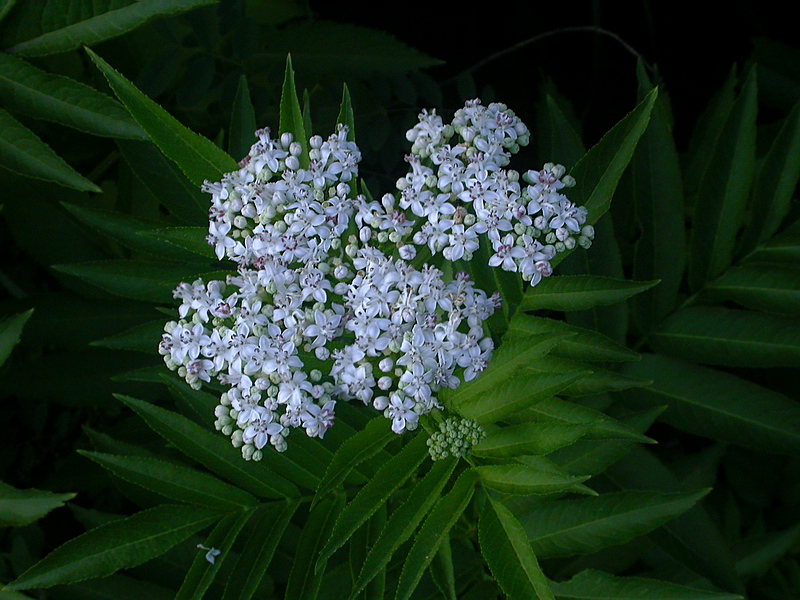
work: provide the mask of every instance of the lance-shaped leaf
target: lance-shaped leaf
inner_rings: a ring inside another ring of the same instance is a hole
[[[504,505],[489,496],[486,501],[478,524],[479,540],[482,552],[495,578],[509,598],[528,598],[542,600],[554,600],[549,584],[540,568],[535,554],[518,520]]]
[[[577,164],[586,152],[579,131],[573,126],[573,122],[559,104],[554,96],[546,92],[544,96],[538,104],[536,113],[537,121],[536,139],[539,149],[539,155],[549,161],[564,165],[569,169]]]
[[[136,28],[157,17],[183,12],[214,3],[217,0],[141,0],[113,10],[99,11],[89,4],[89,14],[80,10],[69,10],[71,5],[56,1],[47,2],[50,15],[59,14],[56,19],[42,19],[42,27],[38,36],[18,43],[5,51],[24,56],[42,56],[61,53],[76,49],[84,45],[90,45],[116,37]],[[54,29],[46,29],[50,23],[57,24]],[[109,3],[100,3],[101,7]]]
[[[335,523],[345,507],[345,495],[335,495],[320,502],[311,510],[300,537],[288,581],[284,600],[314,600],[317,596],[324,572],[328,557],[320,551],[331,533]]]
[[[730,374],[657,355],[645,354],[639,363],[626,365],[624,371],[635,375],[648,377],[654,381],[651,386],[628,391],[625,395],[638,402],[669,406],[660,419],[678,428],[697,435],[767,452],[793,455],[800,452],[800,405],[788,397]]]
[[[337,124],[342,124],[348,127],[348,141],[355,142],[355,123],[353,107],[352,108],[350,93],[346,83],[343,86],[343,94],[339,114],[337,118]]]
[[[457,596],[455,576],[451,544],[449,538],[445,536],[431,562],[430,567],[430,572],[435,584],[447,600],[458,600]]]
[[[571,172],[577,183],[570,194],[570,198],[579,205],[584,205],[588,211],[587,224],[594,224],[609,208],[613,194],[621,176],[630,161],[640,137],[646,129],[657,95],[657,89],[653,89],[636,108],[612,128],[579,162]]]
[[[37,118],[56,122],[95,135],[139,139],[147,139],[146,135],[121,105],[108,96],[70,78],[45,72],[25,61],[8,54],[0,54],[0,98],[6,108]]]
[[[703,294],[706,297],[722,300],[731,300],[748,308],[792,315],[800,315],[800,268],[795,264],[787,264],[750,260],[742,264],[731,268],[705,288]]]
[[[403,449],[384,464],[370,481],[359,491],[342,512],[319,558],[320,565],[348,540],[353,534],[381,505],[414,474],[419,466],[428,455],[427,436],[418,433]]]
[[[389,420],[379,416],[371,420],[367,426],[344,442],[334,455],[316,492],[314,503],[321,499],[331,492],[344,481],[350,471],[362,462],[375,455],[397,436],[391,429]]]
[[[720,307],[688,307],[674,313],[651,333],[651,344],[656,351],[699,363],[730,366],[759,367],[800,366],[800,324],[796,319],[783,317],[757,311],[733,310]]]
[[[255,510],[250,520],[249,533],[244,542],[244,546],[234,565],[226,583],[223,600],[250,600],[255,593],[271,562],[278,544],[288,524],[298,505],[294,502],[276,503],[262,506]]]
[[[214,249],[206,240],[208,233],[208,227],[193,227],[183,226],[181,227],[170,227],[162,229],[158,229],[139,232],[139,236],[161,241],[175,247],[189,252],[195,255],[204,257],[208,259],[212,259],[216,258]],[[192,258],[198,259],[194,255]]]
[[[0,164],[10,170],[21,175],[52,182],[81,191],[103,192],[99,187],[81,175],[70,166],[30,130],[22,125],[5,110],[0,109]]]
[[[193,132],[184,126],[157,104],[146,96],[131,83],[91,50],[87,49],[89,55],[104,75],[117,96],[140,126],[165,155],[176,163],[194,185],[201,186],[206,180],[215,181],[220,180],[225,173],[238,170],[238,164],[221,149],[208,139]]]
[[[575,442],[587,433],[594,423],[582,424],[570,424],[547,422],[528,422],[510,426],[491,429],[486,437],[478,444],[472,447],[472,451],[476,456],[498,458],[504,458],[522,455],[544,455]]]
[[[263,462],[248,463],[243,460],[239,451],[233,448],[228,440],[220,435],[216,435],[180,415],[145,402],[128,397],[116,395],[118,399],[139,414],[151,428],[182,452],[228,480],[257,495],[269,498],[294,497],[300,494],[293,484],[270,470]]]
[[[568,336],[552,351],[553,355],[581,361],[613,362],[638,360],[639,356],[636,352],[598,332],[573,325],[558,320],[517,313],[509,324],[509,330],[516,335],[531,334],[547,334],[563,336]]]
[[[96,462],[120,478],[177,501],[228,511],[237,510],[256,504],[258,500],[249,493],[226,483],[210,475],[189,467],[158,459],[138,456],[124,456],[79,450],[79,453]]]
[[[162,554],[202,529],[220,516],[217,512],[205,508],[175,505],[162,505],[93,529],[65,543],[25,572],[15,581],[6,585],[6,589],[15,590],[50,587],[54,585],[71,583],[87,579],[110,575],[121,569],[134,567]]]
[[[619,545],[652,531],[672,519],[685,512],[711,490],[705,489],[696,492],[672,494],[663,494],[656,492],[629,491],[555,502],[537,504],[518,516],[537,555],[542,558],[560,557],[593,553],[607,547]]]
[[[756,71],[753,67],[717,141],[714,151],[699,188],[694,214],[692,235],[690,243],[689,282],[693,290],[700,289],[704,283],[717,277],[731,264],[737,235],[753,180],[755,167],[757,96]]]
[[[595,306],[608,305],[620,302],[654,286],[659,281],[637,282],[592,275],[573,275],[569,276],[557,276],[545,279],[536,286],[529,289],[525,295],[520,306],[521,311],[544,309],[567,311],[588,309]]]
[[[229,556],[234,543],[240,532],[249,519],[253,509],[245,511],[237,511],[226,516],[216,525],[195,557],[191,567],[185,577],[180,589],[176,595],[174,600],[197,600],[202,599],[223,563]]]
[[[488,465],[476,467],[475,470],[483,486],[507,494],[520,495],[545,494],[566,491],[587,480],[589,476],[575,476],[559,470],[543,470],[526,465],[512,464],[501,464],[497,465]]]
[[[551,582],[551,587],[556,598],[560,600],[742,600],[743,596],[736,594],[698,589],[660,580],[638,577],[620,577],[597,570],[590,570],[580,572],[568,581],[559,583]]]
[[[298,157],[301,168],[306,168],[309,162],[307,134],[305,130],[303,117],[298,98],[294,78],[294,72],[292,67],[291,56],[288,56],[285,69],[285,75],[280,103],[280,117],[279,134],[289,133],[293,136],[293,140],[299,144],[302,149]]]
[[[453,472],[457,462],[454,457],[435,462],[424,478],[414,486],[405,502],[394,511],[386,523],[365,559],[359,575],[353,587],[350,599],[355,598],[379,573],[389,562],[395,551],[408,539],[439,497],[439,495]]]
[[[449,493],[442,497],[433,508],[419,532],[407,556],[398,582],[396,600],[408,600],[418,584],[425,570],[431,562],[437,550],[457,520],[465,510],[471,499],[475,488],[476,478],[472,470],[466,470],[458,479]]]
[[[255,113],[251,98],[246,76],[241,74],[233,106],[228,136],[228,154],[237,159],[247,156],[254,142],[256,127],[256,120]]]
[[[162,319],[139,325],[118,334],[90,342],[91,346],[110,348],[120,350],[126,350],[150,353],[156,348],[164,331],[164,321]],[[211,411],[213,415],[213,406]]]
[[[219,396],[207,392],[202,390],[195,390],[188,386],[183,379],[179,378],[175,373],[161,373],[161,380],[167,384],[170,392],[179,404],[183,407],[189,408],[199,416],[201,421],[211,426],[216,419],[214,415],[214,410],[219,403]]]
[[[33,313],[33,308],[23,313],[9,317],[0,322],[0,364],[1,366],[10,355],[13,348],[19,341],[23,328]]]
[[[43,517],[52,510],[61,506],[66,502],[75,497],[75,493],[58,494],[48,491],[32,489],[20,490],[0,481],[0,527],[13,526],[25,526]]]

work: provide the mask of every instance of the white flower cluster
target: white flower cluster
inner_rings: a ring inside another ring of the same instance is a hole
[[[212,197],[208,241],[220,259],[227,256],[238,264],[238,272],[223,281],[180,283],[174,294],[181,302],[178,321],[167,323],[159,348],[169,368],[176,370],[195,389],[214,378],[227,387],[216,410],[217,426],[248,459],[258,460],[267,443],[283,452],[290,428],[302,427],[309,436],[322,438],[333,423],[336,400],[359,400],[382,411],[396,433],[416,428],[419,417],[440,406],[436,395],[441,388],[456,388],[462,380],[471,380],[487,366],[494,345],[484,333],[483,323],[499,305],[499,296],[488,297],[462,273],[447,281],[442,270],[426,264],[417,269],[401,251],[398,258],[369,242],[374,237],[361,235],[372,204],[351,189],[361,154],[355,144],[347,140],[347,129],[342,126],[326,140],[312,136],[307,164],[301,167],[302,147],[288,133],[275,140],[263,129],[239,170],[203,187]],[[378,239],[386,228],[380,222],[373,232]]]
[[[386,194],[381,200],[360,208],[357,219],[361,225],[360,240],[397,244],[401,258],[412,259],[423,246],[433,255],[440,253],[449,261],[470,260],[480,246],[482,233],[491,244],[489,265],[518,273],[533,286],[553,272],[549,261],[559,252],[573,249],[577,244],[588,249],[594,236],[594,228],[586,224],[587,209],[574,205],[561,191],[575,183],[562,166],[548,163],[539,171],[528,170],[521,178],[517,171],[503,168],[510,162],[510,156],[529,142],[529,133],[525,125],[504,104],[492,103],[487,108],[474,99],[456,113],[451,124],[445,125],[435,111],[423,111],[416,126],[406,134],[413,144],[411,154],[406,157],[411,171],[397,182],[398,195]]]

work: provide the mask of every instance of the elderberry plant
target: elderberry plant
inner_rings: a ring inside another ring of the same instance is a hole
[[[361,152],[342,123],[325,141],[318,135],[299,142],[288,132],[275,139],[263,128],[238,170],[202,187],[211,197],[208,241],[219,259],[228,258],[237,264],[237,273],[222,281],[180,283],[173,296],[181,301],[178,320],[167,323],[159,348],[169,369],[176,370],[195,389],[214,378],[227,387],[215,411],[216,425],[248,459],[260,460],[266,444],[284,452],[291,429],[302,427],[308,436],[321,438],[334,423],[336,401],[359,401],[383,412],[397,434],[417,428],[420,417],[443,407],[438,398],[439,391],[476,378],[489,364],[494,344],[484,321],[500,306],[501,296],[478,289],[465,271],[436,267],[446,261],[460,265],[471,260],[484,235],[494,251],[487,265],[518,273],[533,286],[552,274],[550,260],[559,252],[591,244],[594,229],[586,224],[587,209],[576,206],[561,192],[575,183],[562,166],[550,163],[522,175],[506,168],[513,153],[529,142],[529,129],[503,104],[470,100],[446,126],[435,111],[423,111],[406,138],[414,144],[406,159],[412,170],[397,182],[398,196],[388,193],[378,202],[355,190]]]

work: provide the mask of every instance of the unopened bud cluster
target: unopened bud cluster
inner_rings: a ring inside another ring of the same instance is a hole
[[[438,431],[432,434],[427,441],[430,455],[433,461],[445,459],[450,456],[461,458],[465,457],[469,452],[470,448],[482,441],[486,436],[485,430],[474,420],[449,417],[439,425]]]

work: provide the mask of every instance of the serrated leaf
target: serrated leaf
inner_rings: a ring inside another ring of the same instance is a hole
[[[563,336],[568,336],[551,351],[553,355],[581,361],[617,362],[638,360],[639,355],[634,351],[600,333],[553,319],[517,313],[510,322],[509,327],[510,332],[517,335],[526,334],[547,334]]]
[[[61,53],[79,48],[83,45],[95,44],[126,33],[153,19],[161,16],[183,12],[214,3],[217,0],[138,0],[137,2],[111,10],[98,11],[90,4],[91,16],[85,17],[86,12],[70,10],[61,2],[63,12],[56,21],[56,29],[44,29],[53,21],[42,19],[42,32],[36,37],[17,43],[5,51],[24,56],[42,56]],[[50,14],[55,13],[58,9],[54,2],[50,2]]]
[[[748,308],[800,316],[800,268],[796,265],[750,260],[740,265],[732,267],[703,290],[703,296],[719,300],[730,300]]]
[[[262,463],[245,462],[241,456],[240,452],[232,447],[227,439],[206,430],[182,416],[133,398],[116,395],[118,399],[139,414],[154,431],[166,439],[183,453],[204,465],[210,470],[246,490],[259,496],[270,498],[295,497],[299,495],[297,488],[291,483],[273,472]]]
[[[624,372],[653,379],[652,386],[628,391],[625,396],[640,402],[670,406],[660,419],[680,429],[697,435],[762,451],[792,455],[800,452],[800,406],[788,397],[730,374],[657,355],[644,354],[640,362],[624,366]]]
[[[290,133],[293,137],[294,141],[301,145],[302,151],[298,157],[301,168],[307,168],[309,163],[308,146],[308,139],[296,89],[292,65],[291,54],[286,59],[285,73],[280,102],[280,123],[279,134]]]
[[[545,279],[536,286],[529,289],[525,295],[520,306],[520,311],[544,309],[567,311],[588,309],[597,306],[614,304],[620,302],[654,286],[659,281],[637,282],[592,275],[573,275],[569,276],[556,276]]]
[[[317,596],[328,557],[321,550],[332,533],[332,529],[345,508],[345,495],[335,495],[318,503],[311,511],[299,539],[295,556],[286,589],[285,600],[314,600]]]
[[[556,502],[536,504],[523,514],[518,515],[535,552],[541,558],[561,557],[594,553],[604,548],[619,545],[652,531],[672,519],[688,510],[711,490],[705,489],[696,492],[671,494],[663,494],[655,492],[629,491]]]
[[[208,227],[193,227],[183,226],[181,227],[170,227],[162,229],[156,229],[145,231],[140,231],[139,236],[158,240],[196,255],[204,257],[208,259],[217,259],[214,249],[205,241],[208,234]]]
[[[756,68],[753,67],[740,95],[733,107],[719,136],[708,166],[699,187],[693,220],[693,233],[690,241],[689,282],[692,289],[697,290],[706,282],[718,276],[731,264],[737,235],[753,179],[755,166],[757,98]]]
[[[257,127],[255,113],[250,94],[247,78],[244,74],[240,76],[236,95],[233,104],[228,136],[228,154],[236,159],[247,156],[254,142],[255,132]]]
[[[447,600],[458,600],[457,595],[452,550],[449,537],[445,537],[442,541],[430,564],[430,573],[438,589]]]
[[[57,548],[13,582],[5,585],[7,589],[16,590],[50,587],[54,585],[71,583],[91,578],[107,576],[121,569],[134,567],[160,555],[202,529],[219,517],[217,512],[204,508],[175,505],[164,505],[142,511],[130,517],[99,526],[69,541]]]
[[[381,416],[373,418],[367,426],[344,442],[334,455],[326,470],[325,475],[319,485],[315,494],[314,504],[331,492],[344,481],[350,471],[362,462],[375,455],[397,436],[391,429],[389,420]]]
[[[11,316],[0,322],[0,366],[4,363],[10,355],[13,348],[19,341],[22,333],[23,328],[32,315],[35,310],[31,309],[23,313]]]
[[[28,525],[43,517],[52,510],[62,506],[68,501],[75,497],[74,493],[57,494],[52,492],[34,489],[20,490],[0,481],[0,527],[13,526],[18,527]]]
[[[587,480],[589,476],[576,476],[553,470],[542,470],[528,466],[509,464],[489,465],[475,467],[475,471],[483,486],[503,493],[516,495],[547,494],[565,491]]]
[[[555,600],[549,585],[539,566],[536,556],[529,543],[522,527],[514,515],[501,503],[488,496],[483,508],[478,525],[479,540],[482,552],[494,576],[509,598],[528,598],[540,600]]]
[[[348,131],[347,140],[352,142],[356,141],[354,112],[351,102],[350,91],[345,83],[343,86],[343,94],[339,114],[337,118],[337,124],[342,124],[348,127]]]
[[[70,78],[45,72],[25,61],[8,54],[0,54],[0,96],[6,108],[23,113],[35,118],[56,122],[94,135],[138,139],[148,138],[121,105],[106,95]]]
[[[580,572],[569,581],[558,583],[552,582],[551,586],[556,598],[560,600],[742,600],[743,596],[736,594],[698,589],[660,580],[638,577],[621,577],[591,569]]]
[[[219,522],[209,535],[193,562],[184,579],[183,583],[175,596],[175,600],[201,600],[210,586],[223,563],[230,555],[233,545],[241,530],[252,515],[252,510],[236,512],[227,515]],[[215,556],[208,554],[214,550],[218,551]],[[209,553],[203,553],[205,549]]]
[[[640,140],[630,164],[631,193],[641,233],[634,248],[633,278],[641,280],[659,279],[661,283],[633,299],[632,309],[640,328],[645,331],[668,315],[675,306],[685,264],[685,236],[683,187],[677,151],[671,129],[665,97],[659,97],[655,103],[647,129]],[[640,98],[653,88],[640,62],[637,70]]]
[[[428,455],[427,444],[427,436],[418,434],[397,454],[387,461],[347,505],[337,520],[334,528],[319,558],[320,564],[327,560],[339,548],[344,545],[357,529],[398,489],[413,475]]]
[[[139,325],[118,334],[90,342],[90,345],[99,347],[148,353],[152,353],[160,341],[163,333],[165,324],[163,320],[159,320]]]
[[[249,534],[227,580],[222,600],[250,600],[254,595],[272,560],[278,544],[298,505],[292,502],[282,503],[278,502],[256,508],[250,520]]]
[[[458,460],[451,457],[436,462],[427,474],[412,488],[407,500],[392,513],[366,557],[350,597],[351,600],[367,586],[389,562],[395,551],[409,538],[436,501],[456,466]]]
[[[23,126],[6,111],[0,108],[0,165],[22,176],[40,179],[82,191],[103,192],[99,187],[81,175],[70,166],[30,130]]]
[[[467,470],[458,479],[449,493],[442,497],[431,511],[417,535],[404,563],[402,571],[398,582],[396,600],[408,600],[411,596],[431,561],[437,549],[466,508],[473,495],[476,479],[473,471]]]
[[[728,309],[720,307],[688,307],[676,312],[654,330],[650,337],[651,344],[656,351],[693,362],[716,365],[754,367],[800,366],[800,323],[795,319],[754,311]]]
[[[188,280],[192,281],[199,277],[207,281],[214,279],[225,279],[226,271],[209,271],[207,267],[193,267],[184,263],[171,263],[163,261],[128,260],[113,260],[91,261],[67,265],[54,265],[52,269],[82,279],[108,292],[132,299],[163,303],[170,303],[174,301],[172,293],[178,282]]]
[[[526,422],[519,425],[490,429],[486,438],[471,448],[476,457],[505,458],[528,454],[539,455],[547,454],[575,442],[588,432],[594,424],[569,424],[546,422]]]
[[[578,163],[570,173],[576,180],[576,185],[570,193],[570,198],[579,205],[584,205],[588,211],[587,224],[594,224],[609,208],[613,194],[621,176],[630,161],[640,137],[646,129],[657,95],[655,88],[636,108],[612,128]]]
[[[184,126],[157,104],[146,96],[96,54],[87,48],[86,50],[99,69],[103,73],[112,89],[140,126],[165,155],[176,163],[194,185],[201,186],[206,180],[215,181],[220,180],[225,173],[239,170],[237,163],[211,141],[193,132]]]
[[[247,492],[225,483],[210,475],[189,467],[158,459],[135,456],[124,456],[79,450],[79,453],[91,459],[120,478],[177,501],[226,511],[237,510],[256,504],[258,500]]]
[[[173,374],[168,375],[162,373],[161,380],[167,384],[171,393],[175,398],[179,405],[187,407],[197,414],[201,421],[211,426],[216,419],[214,415],[214,409],[219,403],[219,397],[202,390],[195,390],[188,386],[183,379],[179,379]]]

